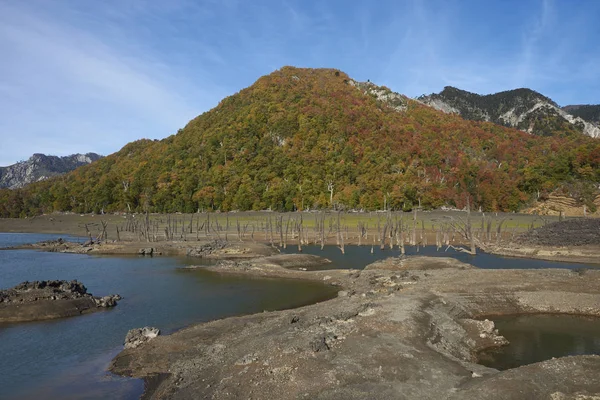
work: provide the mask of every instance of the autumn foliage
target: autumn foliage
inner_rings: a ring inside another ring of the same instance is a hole
[[[54,211],[99,212],[121,211],[192,212],[199,210],[286,210],[336,207],[348,209],[410,209],[416,206],[435,208],[445,205],[461,208],[467,203],[485,210],[517,210],[532,199],[561,187],[577,187],[581,202],[594,193],[600,180],[600,141],[580,135],[538,137],[490,123],[467,121],[455,115],[447,115],[409,99],[405,99],[406,110],[399,111],[354,85],[346,74],[333,69],[304,69],[284,67],[236,94],[224,99],[216,108],[197,117],[176,134],[159,141],[141,140],[129,144],[116,153],[61,177],[33,184],[23,189],[0,191],[0,215],[14,217]]]

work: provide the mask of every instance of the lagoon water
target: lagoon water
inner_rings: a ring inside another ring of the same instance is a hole
[[[93,295],[119,294],[124,297],[115,308],[77,317],[41,322],[0,325],[0,399],[105,399],[110,398],[137,399],[143,391],[143,381],[121,378],[105,371],[111,359],[120,351],[128,329],[155,325],[164,333],[169,333],[191,324],[236,315],[295,307],[323,300],[335,295],[336,290],[316,283],[267,279],[225,277],[202,270],[183,270],[179,268],[188,264],[199,264],[199,259],[159,257],[100,257],[84,255],[40,252],[28,250],[0,250],[0,288],[8,288],[26,280],[63,279],[76,279],[84,283]],[[59,235],[0,234],[0,247],[56,238]]]

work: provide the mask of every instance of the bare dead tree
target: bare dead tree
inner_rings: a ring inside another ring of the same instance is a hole
[[[101,237],[103,240],[107,240],[107,232],[106,230],[107,226],[107,222],[103,220],[101,220],[102,230]]]
[[[283,217],[282,214],[279,218],[278,227],[280,235],[280,247],[282,247],[284,246],[283,229]]]
[[[448,245],[447,249],[452,248],[459,251],[468,253],[474,255],[476,254],[476,249],[475,238],[473,234],[471,217],[470,204],[468,196],[467,198],[467,215],[464,219],[459,217],[451,219],[451,225],[455,231],[460,233],[462,237],[468,241],[470,246],[470,251],[464,248]]]
[[[290,221],[290,217],[289,216],[286,222],[286,227],[284,240],[283,245],[284,250],[286,248],[287,248],[288,233]]]
[[[330,194],[330,207],[333,207],[333,199],[334,189],[334,185],[333,181],[329,181],[327,185],[327,189]]]
[[[298,223],[297,222],[298,241],[298,251],[301,252],[302,252],[302,225],[303,223],[302,214],[300,214],[300,219]]]
[[[337,215],[337,235],[338,245],[343,255],[344,254],[345,254],[344,244],[344,240],[343,236],[341,232],[341,226],[340,217],[341,211],[339,211]]]
[[[325,215],[323,211],[321,211],[320,231],[321,233],[321,250],[325,249],[324,248],[325,238]]]

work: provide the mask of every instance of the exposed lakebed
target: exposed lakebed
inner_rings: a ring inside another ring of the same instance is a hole
[[[41,322],[0,325],[0,352],[2,359],[0,366],[0,398],[139,398],[143,390],[143,381],[121,378],[105,372],[109,362],[121,349],[126,333],[130,329],[148,325],[159,327],[165,334],[191,324],[236,315],[295,307],[327,299],[336,294],[335,290],[318,283],[285,280],[226,277],[200,270],[183,270],[178,267],[200,263],[200,259],[160,257],[99,257],[84,255],[39,252],[26,250],[0,251],[0,287],[7,288],[26,280],[65,279],[76,279],[84,283],[91,292],[99,294],[120,293],[124,298],[115,309],[77,317]],[[0,248],[34,241],[54,239],[59,235],[0,234]]]
[[[158,327],[166,334],[191,324],[236,315],[296,307],[326,299],[336,294],[337,288],[330,288],[314,282],[267,279],[255,279],[216,274],[201,269],[185,270],[178,267],[201,264],[201,259],[194,258],[146,257],[102,257],[74,254],[50,253],[22,250],[0,251],[0,287],[10,287],[24,280],[75,279],[85,283],[90,291],[97,294],[118,293],[125,297],[114,310],[79,317],[40,323],[17,324],[0,326],[0,353],[3,357],[0,372],[1,396],[9,398],[33,398],[48,397],[71,398],[139,398],[143,388],[142,381],[117,377],[106,372],[109,362],[122,348],[123,339],[129,329],[150,325]],[[507,258],[481,253],[474,257],[451,250],[438,252],[431,246],[419,250],[407,247],[407,254],[454,257],[482,268],[581,268],[585,265]],[[324,256],[333,261],[324,268],[361,268],[377,260],[399,255],[399,250],[380,250],[376,247],[371,255],[370,246],[347,246],[344,256],[336,246],[326,246],[322,252],[318,246],[304,246],[303,253]],[[0,234],[0,247],[59,237],[33,235],[29,238],[25,235]],[[297,248],[289,246],[285,252],[296,252]]]

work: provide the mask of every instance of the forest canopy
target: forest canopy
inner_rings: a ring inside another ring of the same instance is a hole
[[[118,152],[62,176],[30,185],[20,190],[0,190],[0,216],[17,217],[57,211],[96,212],[105,211],[194,212],[198,210],[303,210],[319,208],[408,210],[414,207],[435,208],[445,205],[462,208],[468,202],[473,206],[492,211],[517,210],[532,200],[560,188],[566,188],[579,196],[578,201],[591,203],[600,183],[600,141],[579,134],[538,137],[487,122],[467,121],[456,115],[446,114],[372,84],[358,84],[339,70],[285,67],[259,79],[255,84],[225,99],[215,108],[195,118],[176,134],[159,141],[141,140],[129,143]]]

